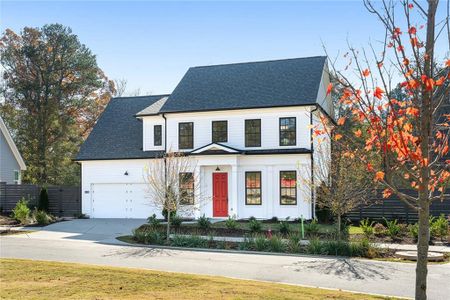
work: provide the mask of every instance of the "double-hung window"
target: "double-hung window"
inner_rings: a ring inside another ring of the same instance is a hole
[[[227,142],[228,135],[227,132],[227,121],[212,121],[212,142],[216,143],[219,142]]]
[[[280,146],[295,146],[296,144],[296,118],[294,117],[289,117],[287,118],[280,118],[279,126],[279,136],[280,140],[279,142]]]
[[[194,178],[193,173],[189,172],[184,172],[179,174],[179,178],[180,200],[180,204],[189,205],[193,205],[194,203]]]
[[[248,119],[250,120],[245,120],[245,147],[260,147],[261,145],[261,119]]]
[[[297,203],[297,182],[296,171],[280,171],[280,204],[283,205],[296,205]]]
[[[261,205],[262,203],[261,192],[261,172],[257,171],[254,171],[250,172],[246,172],[245,175],[246,201],[246,205]]]
[[[193,122],[182,122],[184,123],[179,123],[179,149],[192,149],[193,147]]]
[[[161,146],[162,144],[162,125],[155,125],[154,128],[154,146]]]

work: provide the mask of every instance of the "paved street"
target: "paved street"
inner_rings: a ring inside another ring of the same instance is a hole
[[[89,226],[95,223],[83,222],[71,227],[69,221],[62,225],[25,235],[0,237],[0,257],[61,261],[158,270],[222,276],[245,279],[249,279],[332,288],[362,292],[407,297],[412,297],[414,293],[414,264],[406,263],[395,263],[353,259],[279,256],[269,255],[238,254],[172,250],[110,244],[115,241],[110,237],[116,230],[125,235],[132,227],[125,224],[113,226],[102,226],[109,229],[107,233],[100,230],[100,224]],[[450,276],[450,264],[429,266],[429,299],[447,299],[450,292],[449,280]],[[77,227],[78,233],[61,232],[57,230],[67,230]],[[94,231],[88,234],[89,230]]]

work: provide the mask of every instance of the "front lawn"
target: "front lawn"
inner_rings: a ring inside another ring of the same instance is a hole
[[[110,267],[105,267],[53,262],[9,259],[0,259],[0,299],[7,299],[147,299],[356,299],[387,299],[382,297],[338,291],[245,280],[230,279],[221,277],[190,275],[186,274]]]

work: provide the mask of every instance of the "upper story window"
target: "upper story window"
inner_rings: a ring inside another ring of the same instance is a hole
[[[297,182],[296,171],[280,171],[280,204],[283,205],[296,205],[297,203]]]
[[[291,146],[296,145],[296,118],[294,117],[289,117],[287,118],[280,118],[280,126],[279,130],[280,146]]]
[[[212,121],[212,142],[227,142],[228,135],[227,132],[227,121]]]
[[[245,147],[260,147],[261,145],[261,120],[259,119],[251,119],[249,120],[245,120]]]
[[[246,172],[245,175],[246,201],[246,205],[260,205],[262,204],[261,193],[261,172],[257,171],[254,171],[250,172]]]
[[[162,125],[155,125],[154,128],[154,146],[161,146],[162,144]]]
[[[194,203],[194,178],[193,173],[189,172],[184,172],[179,174],[180,199],[180,204],[189,205],[193,205]]]
[[[193,147],[193,122],[186,122],[182,123],[179,123],[179,149],[192,149]]]

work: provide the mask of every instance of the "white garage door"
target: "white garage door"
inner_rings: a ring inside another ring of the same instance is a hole
[[[91,185],[92,217],[95,218],[146,218],[155,213],[159,214],[155,208],[151,206],[146,189],[148,188],[146,184],[136,183],[121,184],[111,183],[96,183]]]

